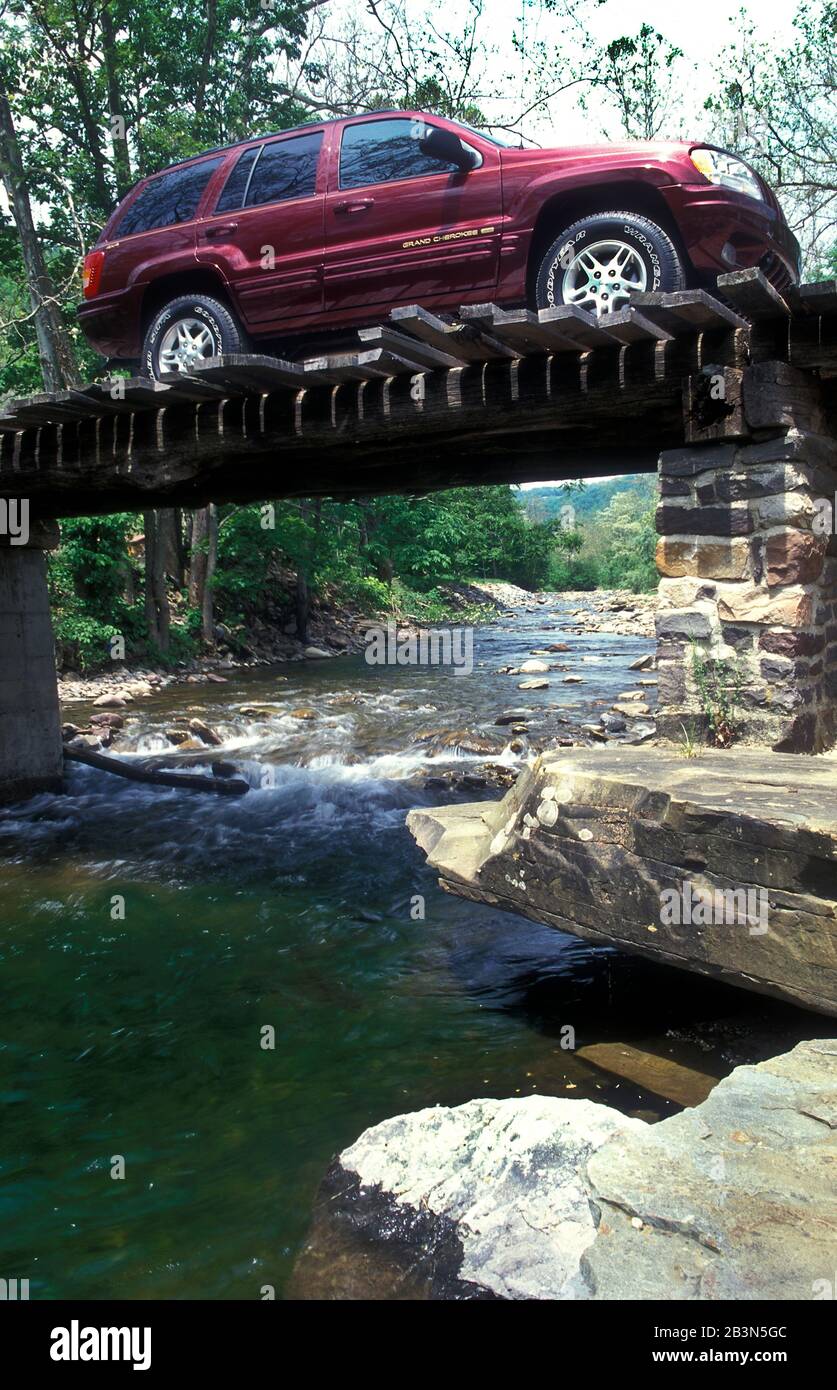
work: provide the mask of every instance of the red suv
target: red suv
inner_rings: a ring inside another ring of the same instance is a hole
[[[389,111],[318,123],[246,141],[182,161],[138,183],[115,210],[85,262],[81,325],[95,349],[155,376],[188,371],[205,359],[301,334],[382,320],[394,307],[414,302],[441,312],[475,301],[544,307],[565,302],[601,315],[624,306],[636,292],[710,284],[719,273],[758,265],[779,291],[799,281],[799,248],[773,192],[742,159],[714,147],[678,142],[522,149],[453,121],[416,112]]]

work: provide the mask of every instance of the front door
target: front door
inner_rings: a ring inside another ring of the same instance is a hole
[[[319,313],[322,308],[322,269],[324,238],[324,196],[318,176],[324,131],[312,130],[244,149],[230,172],[212,216],[198,225],[197,258],[203,264],[216,266],[229,284],[245,325],[262,333],[282,329]]]
[[[390,307],[416,302],[428,307],[474,297],[474,290],[491,294],[497,284],[501,227],[501,182],[499,150],[472,147],[479,165],[464,174],[454,165],[422,152],[420,145],[430,123],[406,117],[352,121],[343,128],[339,158],[333,159],[326,202],[325,305],[327,314],[375,306]]]

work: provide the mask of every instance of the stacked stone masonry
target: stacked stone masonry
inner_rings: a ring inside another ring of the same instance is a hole
[[[784,366],[772,383],[763,371],[744,397],[745,419],[739,438],[667,451],[661,454],[657,562],[661,577],[657,626],[661,736],[673,740],[712,738],[713,715],[717,724],[718,691],[727,692],[738,741],[786,751],[813,753],[832,747],[837,731],[837,547],[834,531],[837,485],[837,442],[819,402],[817,384]],[[770,385],[791,386],[780,405]]]

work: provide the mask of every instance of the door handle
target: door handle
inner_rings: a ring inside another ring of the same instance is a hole
[[[335,214],[346,215],[350,215],[364,212],[370,209],[374,204],[374,199],[370,198],[353,201],[344,201],[334,204],[334,210]]]
[[[208,226],[203,229],[203,234],[206,239],[216,239],[236,231],[239,224],[235,221],[226,222]]]

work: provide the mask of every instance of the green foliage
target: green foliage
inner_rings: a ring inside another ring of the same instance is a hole
[[[715,747],[729,748],[739,734],[739,703],[745,676],[736,659],[707,659],[700,651],[696,644],[692,641],[690,666],[702,711],[706,718],[711,741]]]
[[[533,489],[523,494],[521,500],[528,514],[553,527],[548,586],[555,589],[590,590],[597,588],[623,588],[638,592],[652,592],[659,581],[655,561],[656,537],[654,514],[656,503],[656,477],[644,474],[552,488]]]

